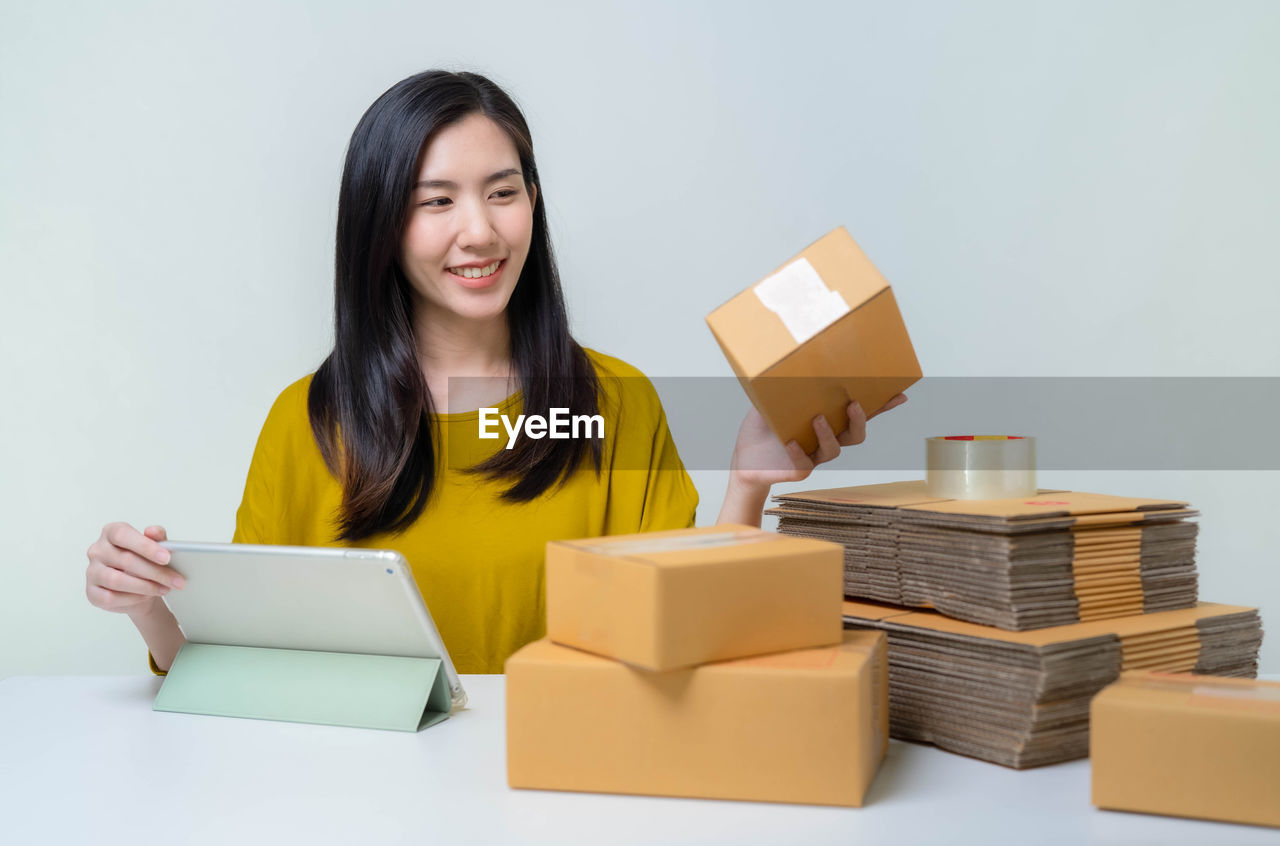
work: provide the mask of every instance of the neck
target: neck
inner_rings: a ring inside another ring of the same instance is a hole
[[[418,356],[437,411],[468,411],[485,404],[495,404],[514,391],[509,332],[505,313],[483,320],[470,319],[419,302],[415,315],[415,334]],[[450,392],[450,378],[455,380]]]

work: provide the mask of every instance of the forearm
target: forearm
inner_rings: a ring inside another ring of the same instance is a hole
[[[756,526],[761,526],[764,508],[771,487],[766,484],[743,481],[736,472],[731,472],[728,486],[717,522],[719,524],[729,523]]]
[[[130,612],[129,616],[137,628],[148,648],[158,668],[167,672],[185,640],[175,618],[164,603],[157,597],[154,601],[135,612]]]

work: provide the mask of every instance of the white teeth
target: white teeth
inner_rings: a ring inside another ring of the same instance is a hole
[[[449,268],[449,272],[467,278],[483,278],[491,275],[497,270],[501,263],[501,259],[487,266],[481,268],[467,267],[461,267]]]

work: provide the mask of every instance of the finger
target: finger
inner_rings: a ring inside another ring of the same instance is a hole
[[[908,398],[905,394],[900,393],[889,400],[879,409],[870,415],[869,419],[898,407],[907,402]]]
[[[167,540],[167,531],[161,526],[149,526],[144,530],[144,534],[149,538],[156,541],[163,541]]]
[[[795,470],[803,472],[807,472],[813,469],[815,465],[808,454],[807,455],[795,440],[790,440],[785,447],[788,456],[792,463]]]
[[[102,561],[103,565],[126,573],[134,577],[152,582],[165,587],[181,588],[186,583],[182,575],[166,566],[158,565],[126,550],[117,550],[113,556]]]
[[[118,593],[132,594],[145,597],[167,595],[171,589],[166,585],[138,577],[122,570],[103,565],[103,569],[93,576],[94,583],[108,590]]]
[[[834,459],[840,452],[840,445],[833,430],[824,415],[820,415],[813,420],[813,427],[818,439],[818,449],[810,456],[815,466]]]
[[[146,536],[127,524],[120,523],[111,525],[105,532],[106,539],[113,545],[120,548],[129,550],[145,558],[160,564],[168,564],[170,560],[170,553],[155,540]]]
[[[87,586],[86,593],[88,598],[92,605],[107,611],[124,611],[135,606],[151,601],[151,596],[139,595],[114,591],[96,584]]]
[[[859,403],[855,401],[849,404],[847,410],[849,425],[839,436],[838,441],[842,446],[861,444],[865,440],[867,418]]]

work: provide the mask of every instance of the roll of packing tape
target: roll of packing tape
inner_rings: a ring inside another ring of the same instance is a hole
[[[1016,436],[947,436],[926,438],[926,487],[930,495],[942,498],[964,500],[1017,498],[1035,495],[1037,491],[1035,445],[1035,438]]]

